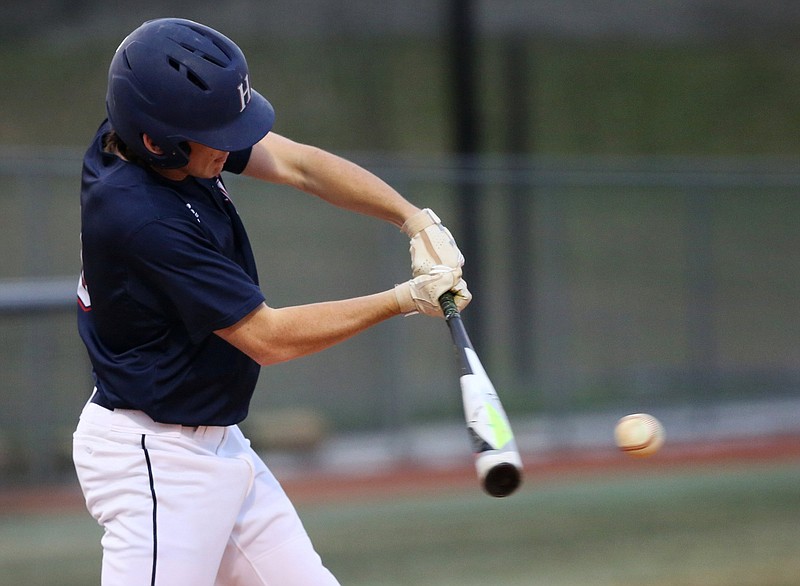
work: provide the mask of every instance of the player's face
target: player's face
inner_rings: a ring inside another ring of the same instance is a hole
[[[189,142],[190,148],[189,163],[183,167],[175,169],[155,169],[162,175],[172,180],[181,181],[189,177],[205,178],[206,179],[212,178],[220,174],[227,159],[229,153],[225,151],[220,151],[198,143]]]
[[[158,172],[169,179],[179,181],[183,180],[190,176],[200,178],[212,178],[220,174],[228,156],[228,152],[214,149],[199,143],[188,141],[190,147],[189,162],[183,167],[176,169],[169,169],[153,168]],[[145,146],[155,154],[163,154],[163,150],[153,143],[152,139],[145,133],[142,138]]]
[[[229,153],[224,151],[220,151],[198,143],[189,142],[190,149],[189,163],[181,169],[188,176],[207,179],[212,178],[220,174],[227,159]]]

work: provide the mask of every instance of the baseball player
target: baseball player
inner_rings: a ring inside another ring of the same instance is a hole
[[[269,102],[254,89],[240,47],[214,29],[191,21],[171,18],[147,21],[122,41],[110,64],[107,97],[108,119],[101,124],[84,158],[81,197],[82,270],[78,288],[78,327],[92,364],[95,387],[74,433],[73,459],[89,512],[103,526],[103,586],[161,585],[322,586],[338,584],[315,551],[293,507],[274,477],[236,425],[246,417],[260,367],[320,351],[391,317],[416,313],[442,317],[438,296],[452,289],[462,309],[471,299],[461,275],[464,260],[451,235],[432,211],[418,208],[368,171],[322,150],[297,143],[271,132],[275,114]],[[339,207],[392,223],[409,235],[413,278],[379,293],[342,300],[280,308],[269,307],[262,293],[248,237],[221,177],[223,171],[296,187]]]

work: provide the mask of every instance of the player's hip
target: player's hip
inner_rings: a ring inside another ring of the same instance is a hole
[[[223,447],[231,443],[238,444],[241,434],[236,426],[188,426],[156,422],[143,411],[123,409],[108,409],[90,401],[84,406],[74,436],[94,437],[96,439],[103,439],[123,445],[127,444],[140,445],[142,436],[149,436],[149,442],[153,447],[162,442],[182,447],[190,451],[206,454],[219,454]]]
[[[78,477],[91,510],[93,500],[102,501],[112,493],[118,492],[120,483],[130,490],[130,486],[147,486],[156,477],[165,494],[182,495],[185,489],[195,492],[200,487],[212,493],[222,477],[232,484],[240,484],[243,497],[252,485],[254,476],[264,465],[252,451],[247,441],[236,426],[222,427],[194,427],[157,423],[141,411],[109,410],[90,402],[84,408],[73,436],[73,459]]]

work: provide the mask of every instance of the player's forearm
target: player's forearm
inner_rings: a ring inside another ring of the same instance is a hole
[[[408,201],[388,184],[367,170],[351,162],[321,150],[313,149],[307,155],[305,162],[306,169],[304,190],[317,196],[331,204],[341,208],[384,220],[400,228],[407,218],[420,210]]]
[[[247,354],[261,365],[276,364],[318,352],[346,340],[367,329],[400,313],[400,309],[394,292],[390,290],[384,292],[357,298],[281,308],[269,308],[264,304],[232,327],[215,332],[221,337]]]
[[[250,160],[244,174],[262,180],[290,185],[320,198],[335,206],[362,214],[381,219],[400,227],[407,218],[419,210],[389,185],[367,170],[342,158],[315,147],[298,143],[274,133],[270,133],[253,147]]]

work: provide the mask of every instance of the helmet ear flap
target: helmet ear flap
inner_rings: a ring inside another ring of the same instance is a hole
[[[151,136],[143,132],[140,136],[140,141],[146,151],[145,159],[147,163],[157,167],[170,168],[179,168],[188,164],[191,151],[190,145],[188,141],[181,141],[174,144],[172,150],[166,150],[159,145]]]
[[[164,168],[180,168],[186,166],[189,162],[190,146],[188,142],[182,141],[176,145],[172,151],[162,151],[162,154],[149,153],[148,163],[154,166]]]

